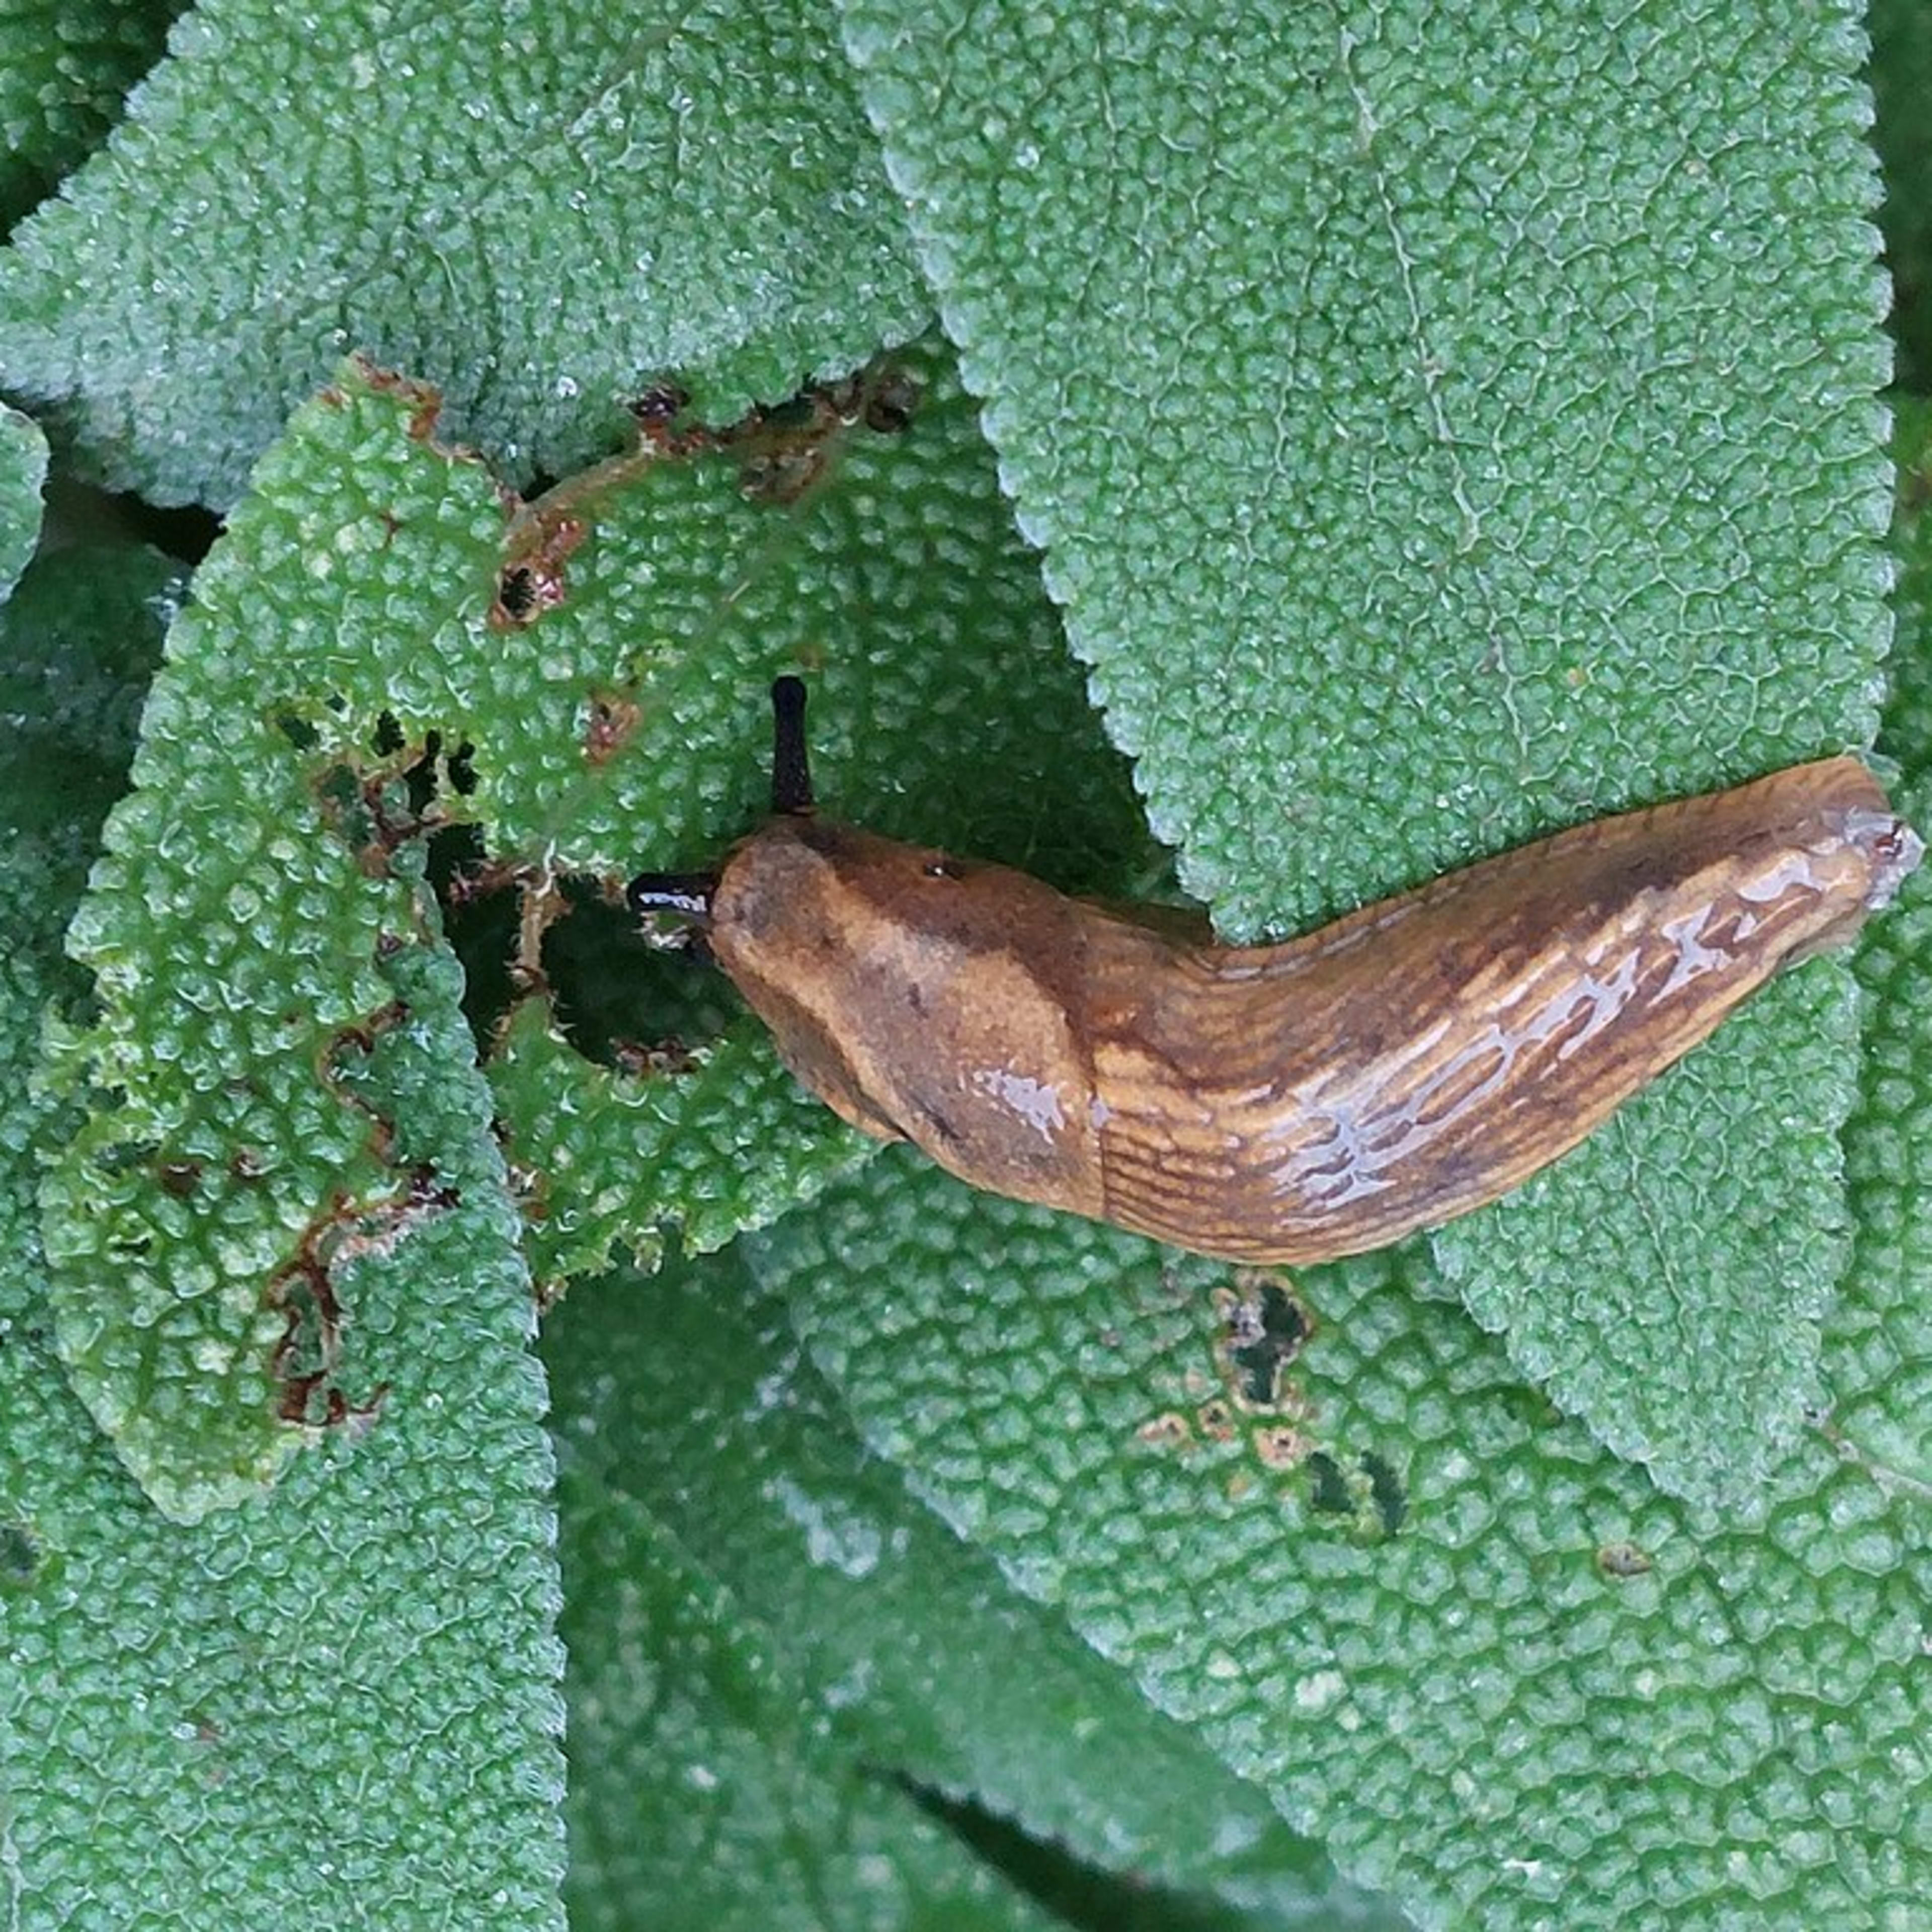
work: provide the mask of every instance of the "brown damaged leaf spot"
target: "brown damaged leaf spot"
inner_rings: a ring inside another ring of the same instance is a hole
[[[700,1063],[698,1053],[675,1037],[668,1037],[649,1043],[627,1040],[616,1041],[612,1049],[612,1063],[616,1071],[635,1078],[656,1078],[680,1077],[694,1071]]]
[[[1604,1576],[1617,1580],[1629,1580],[1648,1574],[1653,1568],[1652,1558],[1639,1546],[1624,1540],[1604,1544],[1596,1553],[1597,1566]]]
[[[378,365],[358,354],[351,358],[362,379],[371,390],[398,398],[411,406],[407,433],[413,440],[428,443],[434,442],[434,430],[444,404],[441,392],[432,385]],[[451,446],[440,446],[444,453],[460,460],[476,461],[475,453]]]
[[[417,743],[406,741],[395,720],[386,712],[375,734],[376,763],[352,751],[328,753],[315,766],[309,780],[325,825],[354,854],[358,868],[368,878],[388,878],[398,850],[466,821],[460,807],[454,812],[445,802],[446,794],[463,796],[476,790],[475,747],[466,739],[449,750],[441,731],[430,729]]]
[[[638,425],[640,444],[665,456],[682,456],[703,446],[709,433],[700,427],[680,429],[676,420],[689,404],[689,394],[674,382],[666,380],[652,384],[626,404],[627,410]]]
[[[887,359],[880,359],[850,378],[806,388],[790,402],[771,410],[755,412],[728,433],[720,445],[742,452],[740,485],[745,494],[756,501],[787,506],[798,502],[825,477],[836,459],[845,433],[860,426],[874,434],[897,434],[909,425],[916,408],[921,387],[910,373]]]
[[[378,1034],[406,1020],[410,1012],[406,1003],[399,999],[390,1001],[359,1023],[340,1030],[324,1044],[316,1055],[318,1082],[340,1103],[362,1112],[370,1123],[369,1146],[373,1156],[385,1166],[393,1165],[393,1128],[392,1124],[343,1079],[338,1062],[351,1050],[366,1058],[375,1052]]]
[[[1264,1466],[1277,1471],[1294,1468],[1306,1460],[1316,1449],[1313,1439],[1292,1426],[1282,1425],[1255,1430],[1252,1439],[1256,1456]]]
[[[553,492],[550,497],[513,514],[506,533],[505,560],[499,574],[497,592],[488,614],[487,622],[496,630],[523,628],[568,601],[568,561],[589,533],[589,521],[570,512],[560,493]]]
[[[1136,1432],[1138,1441],[1148,1448],[1165,1450],[1183,1450],[1192,1444],[1193,1431],[1186,1418],[1172,1410],[1156,1417],[1142,1425]]]
[[[1196,1412],[1196,1422],[1201,1434],[1211,1442],[1232,1442],[1236,1433],[1232,1413],[1226,1402],[1217,1399],[1202,1403]]]
[[[164,1191],[176,1198],[184,1199],[192,1197],[199,1188],[203,1170],[202,1162],[190,1159],[167,1161],[159,1165],[156,1169],[158,1180]]]
[[[756,501],[792,505],[827,472],[849,432],[896,435],[914,418],[922,390],[916,377],[887,355],[842,380],[808,386],[785,403],[754,409],[734,424],[717,428],[682,420],[688,398],[671,384],[649,388],[628,405],[639,435],[636,448],[579,472],[528,505],[514,508],[506,565],[522,565],[542,556],[548,542],[541,530],[557,531],[574,518],[594,518],[596,505],[604,496],[630,484],[658,464],[721,454],[740,458],[740,486]],[[530,586],[519,586],[514,596],[527,595]]]
[[[405,845],[439,828],[446,821],[433,805],[420,812],[409,800],[406,775],[387,765],[364,776],[347,763],[337,763],[318,776],[315,788],[322,815],[330,830],[353,852],[358,869],[368,878],[388,877],[394,854]]]
[[[611,689],[593,691],[590,698],[583,740],[586,758],[593,766],[604,764],[626,744],[635,734],[643,718],[643,710],[635,700]]]
[[[440,440],[435,433],[444,405],[441,391],[433,384],[380,364],[358,352],[348,358],[359,380],[371,392],[395,398],[407,406],[410,413],[404,429],[411,439],[430,447],[437,456],[450,463],[487,469],[483,457],[473,447]],[[346,406],[348,398],[340,386],[329,383],[317,392],[317,400],[325,406],[338,409]]]
[[[347,1196],[338,1194],[328,1214],[305,1228],[294,1258],[270,1280],[266,1298],[268,1306],[284,1311],[285,1328],[271,1358],[271,1373],[283,1386],[277,1412],[283,1420],[308,1426],[316,1395],[329,1387],[340,1358],[340,1311],[321,1251],[331,1230],[348,1210]]]

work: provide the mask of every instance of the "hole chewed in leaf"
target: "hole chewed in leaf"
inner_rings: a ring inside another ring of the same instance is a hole
[[[370,767],[353,755],[338,755],[316,770],[310,782],[326,822],[356,854],[359,868],[372,878],[388,876],[395,853],[413,841],[431,838],[452,822],[442,796],[445,787],[458,796],[474,788],[474,747],[466,740],[446,759],[442,734],[430,729],[417,745],[409,742],[398,719],[386,711],[379,721],[373,741],[380,762]]]
[[[568,599],[568,561],[587,534],[590,526],[584,518],[571,513],[561,493],[554,493],[550,499],[520,509],[512,518],[506,537],[506,558],[499,575],[496,595],[488,614],[488,622],[497,629],[521,628],[535,622],[547,611],[559,608]]]
[[[1317,1450],[1306,1456],[1305,1466],[1310,1478],[1310,1506],[1318,1514],[1343,1519],[1352,1538],[1360,1542],[1378,1542],[1396,1534],[1406,1516],[1406,1492],[1396,1472],[1387,1460],[1372,1450],[1361,1453],[1348,1466],[1326,1450]]]
[[[504,621],[520,625],[535,614],[538,602],[534,572],[527,563],[518,563],[506,566],[500,578],[496,607]]]
[[[688,947],[653,947],[639,938],[635,916],[608,899],[600,880],[572,875],[557,882],[568,915],[548,925],[542,936],[542,970],[552,997],[556,1024],[578,1052],[594,1062],[646,1078],[666,1077],[690,1070],[696,1048],[720,1035],[742,1007],[734,988]]]
[[[752,500],[782,506],[796,503],[826,476],[837,457],[843,434],[858,427],[873,434],[897,434],[909,425],[917,405],[920,386],[904,368],[884,358],[850,378],[805,389],[789,403],[747,419],[727,435],[730,445],[743,452],[740,487]]]
[[[1234,1399],[1247,1408],[1266,1412],[1293,1405],[1287,1400],[1284,1382],[1286,1370],[1300,1353],[1313,1331],[1313,1319],[1303,1302],[1279,1279],[1258,1270],[1238,1270],[1233,1288],[1216,1291],[1214,1305],[1224,1325],[1218,1346],[1225,1380]]]
[[[898,435],[910,427],[922,398],[923,384],[903,362],[887,353],[848,377],[805,386],[785,402],[752,410],[735,423],[716,428],[683,418],[688,398],[673,384],[662,383],[648,388],[628,406],[639,430],[639,456],[646,460],[685,460],[708,452],[730,452],[741,458],[740,487],[753,500],[782,506],[795,503],[826,473],[836,458],[839,436],[856,428],[879,435]],[[606,482],[623,468],[621,460],[603,467]]]
[[[459,796],[467,796],[475,794],[478,782],[475,765],[476,747],[466,739],[446,760],[446,776],[451,789]]]

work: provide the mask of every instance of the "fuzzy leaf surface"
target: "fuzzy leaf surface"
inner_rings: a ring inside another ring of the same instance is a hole
[[[47,453],[44,437],[30,418],[0,405],[0,604],[5,601],[32,554],[40,530],[41,490],[46,473]]]
[[[291,1872],[326,1875],[370,1922],[406,1932],[484,1922],[511,1932],[560,1932],[560,1715],[550,1454],[538,1423],[544,1392],[528,1349],[531,1302],[478,1077],[462,1072],[464,1035],[448,961],[412,946],[389,963],[413,1019],[384,1034],[363,1070],[363,1101],[400,1118],[398,1158],[433,1167],[460,1198],[415,1235],[400,1268],[364,1271],[355,1312],[394,1372],[380,1431],[360,1444],[337,1436],[266,1511],[220,1514],[189,1529],[166,1522],[137,1490],[62,1376],[34,1219],[36,1165],[58,1124],[28,1082],[47,1004],[82,990],[59,946],[108,804],[123,788],[141,697],[182,587],[176,566],[148,551],[65,549],[35,565],[0,620],[8,714],[28,727],[0,746],[0,903],[9,937],[0,974],[0,1912],[25,1932],[57,1926],[135,1932],[196,1924],[265,1932],[288,1923]]]
[[[1432,1282],[1420,1248],[1298,1274],[1273,1358],[1257,1360],[1271,1306],[1255,1281],[1108,1231],[971,1194],[894,1150],[760,1238],[760,1262],[873,1448],[956,1528],[1238,1772],[1263,1784],[1295,1828],[1321,1839],[1346,1876],[1386,1892],[1420,1924],[1621,1928],[1638,1912],[1688,1932],[1911,1924],[1932,1884],[1923,1739],[1932,1713],[1922,1644],[1928,1558],[1923,1493],[1808,1435],[1776,1466],[1774,1499],[1755,1522],[1671,1498],[1524,1385],[1504,1352]],[[1894,1396],[1848,1381],[1837,1393],[1911,1428],[1910,1376]],[[1889,1292],[1888,1319],[1925,1361],[1922,1283],[1911,1307]]]
[[[98,143],[118,116],[126,91],[161,51],[170,23],[182,9],[183,0],[17,0],[0,14],[0,231],[8,227]]]
[[[0,254],[0,370],[9,389],[53,406],[92,474],[162,502],[231,503],[289,410],[357,350],[440,382],[457,434],[484,443],[513,479],[565,473],[613,446],[629,397],[674,372],[722,420],[918,332],[929,314],[825,5],[778,10],[738,0],[664,10],[337,0],[295,14],[260,0],[212,0],[187,17],[112,139]]]
[[[788,1324],[734,1252],[578,1287],[546,1322],[544,1340],[562,1463],[566,1564],[583,1604],[572,1708],[588,1706],[599,1729],[580,1754],[579,1845],[653,1829],[650,1805],[609,1771],[603,1730],[623,1690],[604,1688],[612,1640],[591,1630],[661,1557],[665,1536],[724,1589],[777,1678],[826,1718],[830,1741],[880,1778],[986,1810],[1090,1868],[1129,1876],[1113,1910],[1146,1888],[1148,1925],[1162,1924],[1161,1899],[1205,1932],[1214,1908],[1252,1912],[1256,1927],[1397,1928],[1400,1918],[1337,1880],[1318,1850],[1289,1834],[1259,1793],[1233,1776],[1190,1734],[1150,1711],[1136,1686],[1072,1637],[1060,1619],[1015,1594],[984,1556],[960,1544],[859,1441]]]

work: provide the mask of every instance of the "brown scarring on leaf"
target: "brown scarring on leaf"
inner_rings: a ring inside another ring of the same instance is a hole
[[[699,1064],[697,1054],[682,1042],[670,1036],[649,1043],[626,1040],[614,1042],[612,1050],[612,1066],[621,1073],[638,1078],[676,1077],[692,1072]]]
[[[498,630],[522,628],[568,600],[567,562],[589,533],[589,522],[566,508],[559,492],[513,514],[506,534],[506,559],[499,574],[497,592],[488,614],[488,623]]]
[[[372,879],[388,877],[394,854],[406,844],[434,833],[450,822],[434,789],[420,810],[407,802],[407,783],[432,767],[441,748],[439,735],[432,732],[421,746],[410,746],[372,769],[347,755],[333,758],[316,772],[313,782],[324,820],[338,837],[353,850],[358,869]]]
[[[1312,1438],[1290,1425],[1256,1429],[1252,1438],[1257,1457],[1268,1467],[1278,1470],[1294,1467],[1307,1459],[1316,1447]]]
[[[1598,1568],[1605,1576],[1619,1580],[1631,1579],[1648,1574],[1653,1567],[1652,1558],[1639,1546],[1628,1541],[1619,1540],[1604,1544],[1598,1550],[1596,1559]]]
[[[340,1191],[304,1230],[293,1257],[269,1282],[266,1303],[284,1312],[285,1329],[271,1360],[272,1373],[284,1385],[277,1412],[284,1421],[310,1428],[368,1427],[378,1415],[388,1385],[382,1384],[362,1402],[352,1403],[334,1380],[340,1364],[343,1310],[334,1286],[338,1271],[359,1257],[388,1256],[410,1232],[430,1216],[457,1205],[458,1190],[438,1183],[434,1168],[426,1165],[413,1168],[398,1192],[382,1200],[357,1202]]]
[[[643,716],[642,709],[634,699],[610,689],[601,689],[591,693],[584,736],[586,760],[594,766],[604,764],[628,742],[637,731]]]
[[[1216,1399],[1204,1403],[1196,1410],[1196,1420],[1200,1432],[1211,1441],[1224,1442],[1233,1440],[1235,1431],[1231,1412],[1224,1402]]]
[[[1142,1424],[1136,1432],[1137,1439],[1147,1447],[1165,1449],[1186,1448],[1192,1441],[1192,1430],[1187,1419],[1179,1413],[1170,1410]]]

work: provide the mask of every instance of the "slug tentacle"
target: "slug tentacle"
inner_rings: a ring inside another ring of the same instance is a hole
[[[1492,1201],[1574,1146],[1783,966],[1849,940],[1918,862],[1922,848],[1863,765],[1846,757],[1796,767],[1730,790],[1595,821],[1465,868],[1283,944],[1240,949],[1186,943],[1116,912],[1069,899],[1024,874],[891,842],[812,817],[798,683],[780,680],[772,822],[734,848],[702,896],[712,948],[802,1082],[854,1124],[883,1138],[908,1139],[961,1178],[999,1192],[1102,1218],[1187,1248],[1247,1262],[1307,1262],[1370,1250]],[[647,874],[631,888],[634,905],[664,909],[677,882]]]

